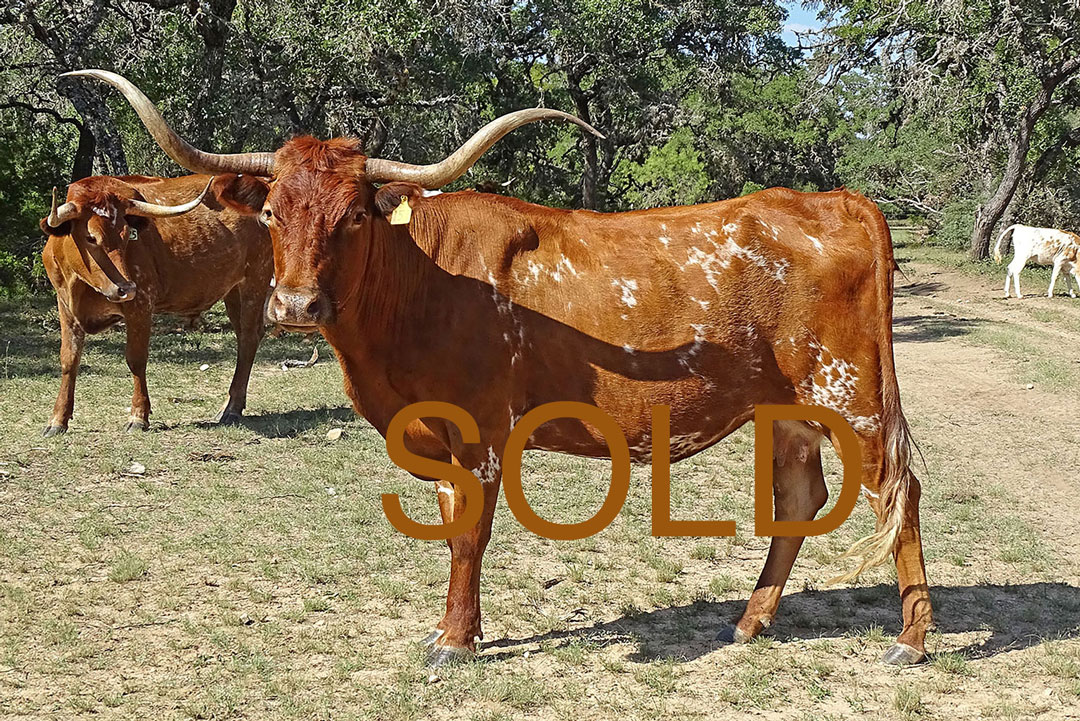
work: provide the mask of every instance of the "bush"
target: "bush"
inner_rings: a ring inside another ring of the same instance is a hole
[[[978,202],[975,198],[961,198],[951,202],[944,207],[942,214],[931,228],[930,241],[934,244],[961,250],[969,248],[975,213]]]

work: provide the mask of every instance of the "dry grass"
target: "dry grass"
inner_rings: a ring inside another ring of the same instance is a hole
[[[835,554],[873,526],[865,505],[839,531],[806,543],[771,635],[745,647],[717,648],[714,634],[739,615],[764,560],[768,540],[752,537],[752,434],[747,430],[673,468],[673,517],[736,519],[740,534],[734,539],[657,539],[650,536],[648,469],[635,469],[629,500],[616,522],[595,538],[560,544],[527,534],[502,507],[484,567],[483,604],[488,645],[476,661],[452,667],[431,683],[415,644],[440,616],[448,566],[446,545],[410,540],[390,529],[379,508],[379,493],[397,491],[412,516],[430,522],[437,516],[432,491],[388,463],[380,437],[347,407],[336,364],[282,372],[282,358],[307,358],[309,348],[296,338],[265,342],[252,380],[247,422],[236,429],[203,425],[221,404],[232,368],[232,339],[215,316],[208,332],[156,335],[151,356],[152,433],[123,436],[130,389],[118,332],[90,339],[70,434],[47,441],[38,437],[57,390],[55,313],[42,301],[0,307],[0,636],[0,717],[128,717],[294,719],[610,719],[728,718],[746,714],[785,718],[1026,716],[1037,711],[1055,718],[1080,703],[1079,597],[1075,564],[1027,514],[1001,519],[998,510],[1028,503],[1005,479],[984,476],[973,449],[950,437],[948,425],[908,409],[930,465],[923,503],[927,553],[941,632],[931,638],[932,663],[899,673],[874,662],[900,630],[894,572],[878,568],[852,588],[820,589]],[[569,522],[596,511],[606,492],[606,463],[532,453],[525,460],[526,493],[542,517]],[[326,441],[331,427],[346,429],[340,441]],[[837,488],[837,463],[829,460],[830,486]],[[134,460],[146,467],[141,475],[128,472]]]

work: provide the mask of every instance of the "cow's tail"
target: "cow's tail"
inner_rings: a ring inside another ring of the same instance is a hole
[[[1002,242],[1006,235],[1012,231],[1017,227],[1015,224],[1009,226],[1000,233],[994,247],[993,255],[995,262],[1000,264],[1002,261]],[[1007,250],[1008,246],[1006,243],[1005,249]]]
[[[875,281],[878,301],[876,334],[878,338],[882,402],[881,427],[883,443],[880,480],[876,502],[880,511],[875,531],[852,545],[840,558],[854,558],[859,560],[855,568],[829,581],[835,583],[849,582],[865,571],[889,560],[896,546],[905,522],[909,492],[913,482],[918,483],[911,469],[913,442],[908,424],[902,410],[893,354],[893,276],[895,264],[891,235],[884,217],[876,206],[864,199],[861,205],[861,219],[869,232],[874,248]]]

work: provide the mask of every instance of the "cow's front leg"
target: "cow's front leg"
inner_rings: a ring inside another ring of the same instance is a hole
[[[480,456],[464,459],[454,458],[454,464],[469,468],[482,482],[484,492],[483,509],[479,523],[467,532],[450,539],[451,569],[445,615],[437,625],[427,660],[431,666],[439,666],[468,656],[475,652],[477,639],[482,638],[480,603],[480,581],[482,557],[490,538],[501,477],[501,461],[492,453],[486,459]],[[464,493],[443,482],[440,486],[440,507],[451,506],[454,519],[464,512],[466,502]]]
[[[777,521],[811,521],[825,504],[828,498],[821,462],[821,434],[800,422],[782,421],[774,424],[774,516]],[[773,623],[782,593],[803,542],[804,537],[773,537],[767,559],[754,591],[742,616],[735,626],[722,631],[718,640],[729,642],[748,642]]]
[[[85,340],[85,332],[58,297],[58,304],[61,328],[61,348],[60,352],[61,372],[61,384],[50,421],[41,434],[45,437],[52,437],[66,432],[73,413],[75,386]]]
[[[125,313],[125,322],[127,327],[126,360],[133,377],[133,393],[130,411],[130,418],[125,428],[126,432],[149,430],[149,418],[151,410],[146,378],[146,370],[148,358],[151,327],[151,314],[134,308],[132,312]]]

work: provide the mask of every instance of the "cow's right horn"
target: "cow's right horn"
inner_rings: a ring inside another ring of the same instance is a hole
[[[66,202],[58,207],[57,204],[57,189],[54,185],[52,189],[52,200],[50,213],[46,221],[50,228],[57,228],[65,222],[79,215],[79,211],[76,205],[71,202]]]
[[[119,90],[132,106],[147,129],[168,156],[182,167],[197,173],[235,173],[268,176],[273,174],[274,154],[265,152],[226,154],[216,154],[203,151],[192,146],[171,129],[153,104],[136,86],[120,75],[100,69],[89,69],[63,73],[60,77],[75,76],[92,77],[107,83]]]

